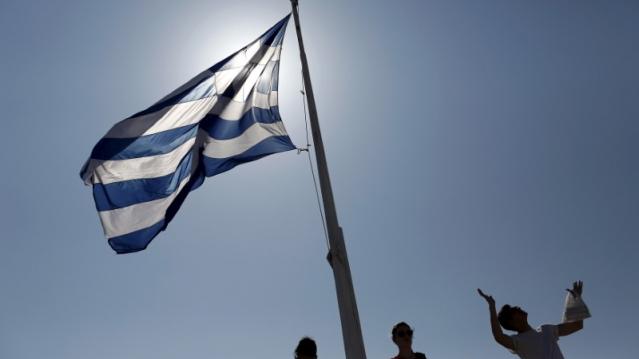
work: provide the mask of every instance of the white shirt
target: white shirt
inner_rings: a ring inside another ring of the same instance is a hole
[[[558,329],[556,325],[542,325],[540,328],[511,336],[514,346],[514,350],[513,352],[523,359],[564,359],[557,342],[559,338],[558,335]]]

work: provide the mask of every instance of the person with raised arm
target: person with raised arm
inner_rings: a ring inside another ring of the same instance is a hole
[[[564,359],[558,344],[559,337],[569,335],[583,329],[583,319],[590,317],[589,310],[581,298],[584,284],[580,280],[573,283],[572,289],[567,289],[568,293],[565,303],[563,322],[557,325],[543,325],[535,330],[528,324],[528,313],[517,306],[504,305],[497,314],[495,302],[492,296],[485,294],[481,289],[477,289],[480,296],[484,298],[489,306],[491,329],[495,341],[523,359]],[[516,335],[506,335],[501,328],[516,332]]]

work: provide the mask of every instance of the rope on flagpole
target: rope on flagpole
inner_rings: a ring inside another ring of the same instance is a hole
[[[310,147],[311,147],[309,135],[309,128],[307,115],[306,96],[304,80],[302,75],[302,88],[300,91],[302,98],[304,113],[305,126],[306,136],[306,148],[297,148],[297,153],[306,152],[313,181],[319,213],[320,213],[321,221],[327,248],[330,252],[330,245],[324,212],[322,207],[318,185],[314,168],[312,159],[310,153]]]

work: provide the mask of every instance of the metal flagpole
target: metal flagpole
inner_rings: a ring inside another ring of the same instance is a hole
[[[366,359],[364,344],[348,258],[341,228],[338,223],[337,216],[327,165],[314,96],[300,26],[298,10],[298,0],[291,0],[292,8],[298,41],[303,73],[304,85],[308,104],[309,114],[317,164],[319,178],[330,248],[327,258],[333,270],[336,288],[346,359]]]

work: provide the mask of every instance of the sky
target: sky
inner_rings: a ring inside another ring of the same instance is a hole
[[[592,313],[583,330],[559,341],[566,359],[638,358],[639,188],[639,3],[635,1],[410,0],[398,1],[300,1],[300,16],[340,224],[344,230],[368,358],[390,358],[397,352],[389,336],[394,323],[405,320],[415,328],[414,348],[433,358],[510,358],[514,356],[492,341],[486,303],[475,293],[478,286],[495,297],[498,307],[507,302],[527,309],[532,326],[560,322],[565,291],[573,280],[584,280],[584,298]],[[3,167],[0,183],[0,359],[209,358],[290,358],[299,338],[310,334],[318,343],[318,358],[344,358],[333,276],[325,259],[327,250],[307,157],[291,151],[267,157],[211,178],[191,194],[170,226],[144,252],[116,256],[105,241],[89,188],[84,186],[77,174],[95,144],[114,123],[144,109],[201,71],[252,41],[291,10],[288,0],[208,1],[67,1],[1,0],[0,5],[0,105],[2,109],[0,155]],[[293,25],[289,24],[281,61],[279,97],[282,118],[293,141],[302,148],[306,143],[299,56]]]

